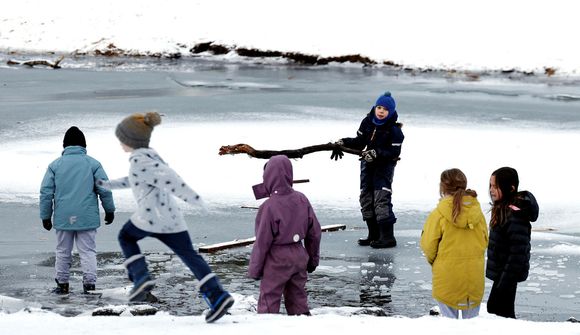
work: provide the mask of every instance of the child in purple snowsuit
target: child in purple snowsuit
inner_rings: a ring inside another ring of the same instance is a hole
[[[250,278],[261,279],[258,313],[279,313],[281,297],[283,294],[286,310],[289,315],[309,315],[309,310],[305,286],[307,279],[307,272],[312,273],[319,264],[321,229],[313,209],[305,195],[292,189],[293,175],[291,162],[286,156],[281,155],[270,158],[264,169],[263,183],[253,186],[256,199],[269,198],[260,207],[256,217],[255,230],[256,238],[251,255],[248,274]]]

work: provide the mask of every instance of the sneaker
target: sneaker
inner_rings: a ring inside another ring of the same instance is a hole
[[[69,294],[69,283],[59,283],[57,279],[55,279],[56,284],[57,282],[57,287],[52,290],[52,293],[63,295]]]
[[[138,281],[134,283],[134,287],[132,289],[129,293],[129,297],[128,298],[129,302],[143,302],[147,300],[148,293],[153,289],[155,285],[155,281],[149,276],[145,276]]]
[[[95,289],[96,289],[95,284],[83,284],[83,293],[86,294],[92,294]]]
[[[219,319],[226,314],[228,310],[234,303],[234,299],[227,291],[223,291],[215,301],[211,302],[206,295],[203,295],[205,301],[209,304],[210,309],[206,315],[205,319],[207,323],[211,323]]]

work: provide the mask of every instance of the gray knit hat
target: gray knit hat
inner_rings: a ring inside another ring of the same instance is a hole
[[[137,113],[127,117],[117,125],[115,133],[119,140],[124,144],[134,149],[143,148],[148,148],[152,131],[155,126],[161,123],[161,116],[156,112],[148,112],[144,114]]]

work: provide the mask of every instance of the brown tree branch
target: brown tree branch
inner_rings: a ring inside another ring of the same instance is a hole
[[[24,61],[8,60],[7,63],[9,65],[27,65],[25,66],[33,67],[39,65],[50,67],[54,69],[58,69],[61,68],[60,63],[64,58],[64,56],[61,56],[53,63],[46,60],[32,60]]]
[[[239,144],[219,147],[219,155],[234,154],[239,154],[244,153],[255,158],[268,159],[276,155],[285,155],[289,158],[302,158],[304,155],[320,151],[331,151],[337,149],[345,153],[347,153],[360,156],[362,151],[350,148],[331,143],[310,146],[298,149],[277,151],[273,150],[257,150],[246,144]]]

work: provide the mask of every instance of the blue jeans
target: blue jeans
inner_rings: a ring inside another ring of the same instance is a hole
[[[192,272],[199,282],[199,288],[201,292],[211,292],[222,289],[217,278],[210,268],[206,261],[194,250],[190,237],[187,231],[176,233],[167,234],[147,232],[138,228],[129,220],[123,227],[119,233],[118,238],[121,248],[127,261],[125,262],[131,278],[134,282],[138,281],[142,276],[149,275],[145,261],[137,242],[146,237],[152,237],[159,240],[170,248],[185,264]]]

